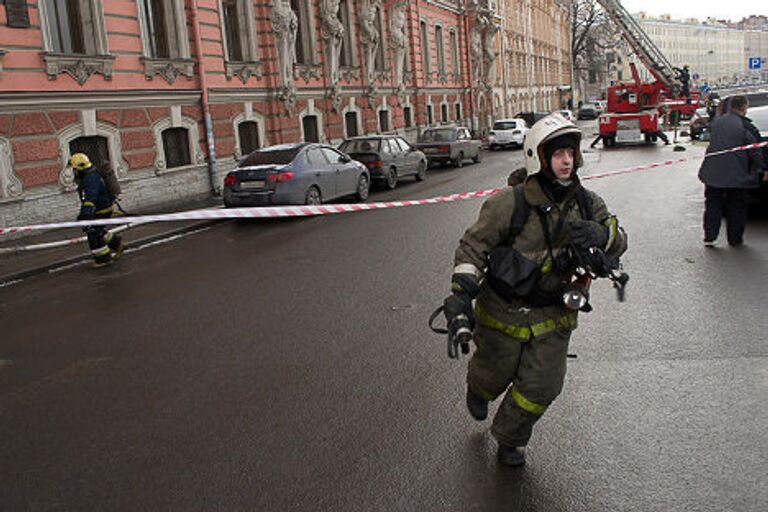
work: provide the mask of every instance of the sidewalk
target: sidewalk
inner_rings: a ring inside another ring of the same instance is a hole
[[[79,238],[85,235],[80,228],[68,228],[42,232],[10,240],[0,236],[0,284],[25,278],[90,259],[89,249],[86,242],[70,244],[62,247],[33,250],[22,250],[26,246]],[[139,225],[120,232],[126,248],[136,247],[154,241],[191,231],[222,222],[218,220],[192,220],[176,222],[158,222]],[[221,207],[221,198],[210,198],[203,200],[185,204],[176,211],[216,208]],[[166,209],[141,213],[172,213]],[[78,212],[73,211],[73,217]]]

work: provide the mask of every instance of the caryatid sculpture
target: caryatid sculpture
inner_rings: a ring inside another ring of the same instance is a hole
[[[496,55],[494,45],[494,38],[499,29],[497,25],[493,23],[489,23],[485,28],[484,39],[484,49],[485,83],[487,87],[492,87],[496,79],[496,65],[495,61]]]
[[[343,25],[339,18],[340,0],[321,0],[320,6],[321,16],[321,37],[325,41],[328,72],[332,88],[335,87],[339,80],[340,57],[343,43],[345,30]]]
[[[373,87],[376,54],[380,41],[380,36],[376,21],[377,7],[380,8],[381,0],[362,0],[361,25],[361,41],[365,50],[365,62],[364,62],[367,81],[369,87]]]
[[[472,73],[472,78],[474,82],[479,83],[482,77],[482,69],[483,49],[482,38],[479,25],[475,25],[474,29],[470,32],[470,50]]]
[[[393,51],[394,63],[394,82],[399,91],[404,88],[405,69],[407,50],[407,37],[405,28],[406,24],[406,6],[405,2],[397,2],[392,7],[390,13],[390,38]]]
[[[290,110],[295,99],[294,70],[294,65],[296,61],[296,40],[298,28],[298,19],[290,4],[290,0],[271,0],[270,20],[275,34],[279,75],[282,83],[281,96]]]

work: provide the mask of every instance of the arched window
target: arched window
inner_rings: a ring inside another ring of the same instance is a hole
[[[389,111],[384,109],[380,109],[378,113],[379,123],[379,129],[380,133],[385,133],[390,131],[389,120]]]
[[[458,43],[456,31],[452,29],[449,32],[449,40],[451,55],[452,65],[455,79],[458,79],[460,74],[459,61]]]
[[[241,152],[244,156],[249,154],[255,150],[261,148],[261,142],[259,136],[259,126],[257,122],[253,121],[243,121],[238,126],[238,132]]]
[[[444,45],[443,36],[443,29],[441,25],[435,25],[435,36],[436,48],[438,71],[441,77],[445,75],[446,70],[445,65]]]
[[[377,49],[374,66],[377,71],[384,71],[386,68],[386,47],[385,42],[386,38],[385,35],[386,33],[381,9],[377,6],[376,11],[376,22],[379,33],[379,43]]]
[[[194,66],[190,59],[190,48],[185,9],[183,0],[137,0],[139,5],[140,25],[142,36],[143,61],[145,69],[145,78],[150,79],[156,74],[160,74],[169,84],[173,83],[179,74],[183,74],[190,79],[193,75]]]
[[[39,12],[42,36],[43,55],[46,71],[50,79],[55,79],[57,74],[64,72],[70,74],[81,86],[94,73],[100,73],[109,78],[112,74],[112,63],[113,57],[109,55],[102,3],[95,0],[37,0]]]
[[[111,161],[107,136],[96,136],[84,136],[73,139],[69,143],[70,155],[77,153],[83,153],[87,155],[94,166],[100,169],[107,169],[111,168]]]
[[[350,111],[345,113],[345,132],[347,138],[354,137],[359,135],[358,126],[358,115],[356,111]]]
[[[425,21],[420,21],[421,41],[422,59],[423,65],[423,69],[426,77],[429,78],[430,77],[431,69],[429,41],[427,25]]]
[[[320,142],[319,136],[319,132],[318,119],[316,115],[305,115],[302,119],[303,134],[303,138],[304,142]]]
[[[190,149],[189,132],[187,128],[181,127],[174,127],[162,130],[162,135],[163,149],[165,157],[166,168],[170,169],[191,164]]]
[[[303,65],[310,65],[315,63],[315,56],[312,27],[313,21],[313,14],[311,4],[308,0],[291,0],[290,4],[297,17],[298,26],[295,45],[296,51],[296,63]]]
[[[344,28],[344,33],[343,37],[339,65],[345,67],[351,67],[355,65],[355,57],[353,41],[354,42],[352,30],[354,28],[350,22],[350,0],[341,0],[339,8],[339,18]]]

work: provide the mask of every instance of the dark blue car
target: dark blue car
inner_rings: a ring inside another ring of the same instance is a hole
[[[254,151],[242,159],[234,170],[227,174],[224,180],[223,197],[225,207],[285,205],[316,205],[342,197],[353,196],[360,202],[368,199],[370,184],[370,174],[366,166],[353,160],[348,156],[327,145],[311,143],[300,143],[271,146]]]

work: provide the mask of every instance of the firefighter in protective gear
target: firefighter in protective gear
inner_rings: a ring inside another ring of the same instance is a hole
[[[476,299],[473,318],[476,349],[469,362],[467,381],[467,406],[472,416],[479,421],[487,417],[489,402],[503,396],[501,404],[493,420],[492,433],[499,443],[500,463],[517,466],[525,463],[525,448],[531,437],[533,427],[561,391],[566,371],[566,360],[571,333],[577,326],[577,311],[566,308],[563,302],[563,292],[574,276],[573,263],[569,261],[568,254],[572,247],[596,247],[604,250],[606,255],[618,257],[627,249],[626,235],[597,194],[582,187],[576,171],[584,164],[580,148],[581,132],[575,125],[556,113],[537,122],[529,132],[524,143],[526,178],[520,191],[510,187],[492,196],[483,204],[477,221],[464,234],[455,253],[455,265],[452,281],[453,302],[465,303],[468,295]],[[536,270],[535,287],[526,295],[510,295],[493,286],[489,255],[500,246],[510,247]],[[529,209],[521,230],[510,238],[517,197],[522,197]]]
[[[87,155],[83,153],[76,153],[69,158],[68,165],[73,171],[81,206],[77,220],[86,220],[108,218],[112,216],[113,210],[113,199],[109,193],[105,184],[98,171],[92,164]],[[123,245],[121,237],[112,233],[104,226],[87,226],[82,229],[87,237],[95,268],[106,266],[120,257],[123,251]]]

